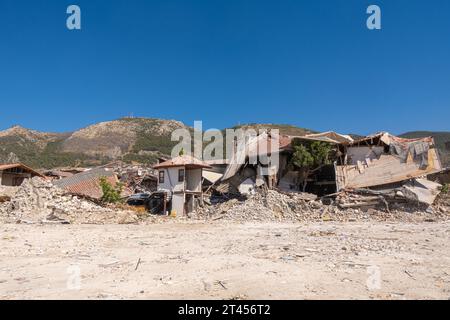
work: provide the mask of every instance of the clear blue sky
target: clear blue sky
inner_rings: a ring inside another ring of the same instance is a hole
[[[395,0],[388,1],[332,0],[250,0],[101,0],[46,1],[0,0],[0,130],[15,124],[44,131],[70,131],[97,122],[129,115],[178,119],[191,126],[194,120],[204,120],[204,128],[222,128],[241,123],[255,122],[292,124],[314,129],[367,134],[381,130],[399,133],[411,130],[431,130],[450,131],[450,0]],[[66,27],[66,7],[71,4],[80,5],[82,12],[82,31],[69,31]],[[366,28],[366,7],[375,3],[382,8],[382,31],[371,31]]]

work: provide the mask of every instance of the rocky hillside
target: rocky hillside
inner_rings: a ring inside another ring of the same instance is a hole
[[[123,118],[117,120],[98,123],[71,133],[48,133],[31,130],[16,126],[0,132],[0,163],[9,162],[22,162],[36,168],[51,168],[65,166],[91,166],[103,164],[118,159],[128,162],[154,163],[160,155],[169,155],[176,142],[172,142],[170,138],[173,130],[184,128],[191,130],[193,129],[178,121],[147,118]],[[440,151],[444,165],[450,165],[450,132],[432,132],[419,131],[406,133],[400,136],[412,138],[427,136],[433,136]],[[233,128],[249,128],[260,129],[275,128],[279,129],[281,134],[294,135],[302,135],[316,132],[311,130],[289,125],[269,124],[244,124]]]
[[[125,118],[117,120],[99,123],[77,131],[72,134],[61,143],[61,151],[68,152],[83,153],[92,157],[106,157],[112,159],[117,159],[123,157],[129,157],[142,156],[159,153],[170,154],[171,147],[175,144],[170,140],[173,130],[187,128],[182,122],[171,120],[152,119],[144,118]]]
[[[8,141],[11,143],[18,144],[24,146],[28,142],[32,143],[36,148],[41,150],[44,149],[48,142],[56,141],[67,136],[67,134],[50,133],[46,133],[27,129],[20,126],[14,126],[4,131],[0,131],[0,138],[4,144]]]
[[[33,166],[39,166],[43,163],[54,164],[67,162],[68,157],[76,157],[75,155],[57,154],[55,152],[55,148],[59,142],[70,136],[67,134],[47,133],[26,129],[19,126],[15,126],[0,132],[0,163],[3,162],[11,163],[20,161]]]
[[[39,132],[16,126],[0,132],[0,162],[13,162],[20,161],[36,168],[50,168],[64,166],[88,166],[101,164],[112,160],[119,159],[129,162],[134,161],[145,163],[153,163],[157,157],[163,154],[169,154],[175,142],[170,139],[172,131],[179,128],[189,128],[179,121],[144,118],[124,118],[117,120],[98,123],[71,133],[61,134]]]
[[[269,129],[278,129],[280,134],[294,136],[302,136],[307,134],[316,133],[318,132],[316,131],[307,129],[291,125],[281,124],[259,124],[251,123],[253,124],[248,124],[240,125],[233,127],[235,129],[240,128],[244,129],[244,130],[249,128],[254,129],[258,132],[261,128],[262,130]]]

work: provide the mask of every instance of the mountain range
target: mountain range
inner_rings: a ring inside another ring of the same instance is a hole
[[[169,155],[172,148],[177,142],[171,141],[171,132],[176,129],[194,130],[180,121],[149,118],[122,118],[117,120],[101,122],[73,132],[65,133],[49,133],[24,128],[20,126],[15,126],[0,132],[0,163],[9,162],[21,162],[35,168],[52,168],[68,166],[91,166],[100,165],[118,159],[129,162],[149,164],[155,163],[159,157]],[[443,163],[448,166],[450,162],[450,132],[415,131],[402,134],[401,137],[410,138],[433,136],[440,152]],[[281,134],[294,135],[302,135],[317,132],[312,130],[289,125],[269,124],[248,124],[235,127],[252,128],[278,128]]]

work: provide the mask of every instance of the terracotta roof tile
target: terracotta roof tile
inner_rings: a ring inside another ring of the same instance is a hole
[[[204,162],[189,155],[182,155],[166,161],[159,163],[152,168],[156,169],[172,167],[184,166],[187,168],[212,168],[208,164]]]
[[[74,175],[70,177],[55,181],[54,184],[55,185],[66,190],[71,193],[75,194],[82,195],[96,199],[100,199],[103,194],[100,184],[100,178],[105,177],[107,181],[113,185],[115,185],[118,181],[117,177],[113,171],[107,170],[102,168],[100,169],[94,169]]]

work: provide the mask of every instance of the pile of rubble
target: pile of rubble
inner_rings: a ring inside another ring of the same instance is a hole
[[[405,222],[436,221],[448,220],[450,216],[450,193],[441,193],[437,198],[433,206],[428,206],[418,203],[414,203],[403,198],[395,199],[387,194],[360,194],[348,192],[341,193],[334,198],[319,198],[312,194],[297,192],[286,193],[275,190],[259,189],[250,195],[228,199],[224,196],[206,201],[209,205],[202,206],[192,218],[209,221],[224,220],[242,222],[252,221],[309,222],[334,221],[400,221]],[[156,216],[149,218],[147,212],[141,214],[124,206],[116,206],[106,207],[80,197],[69,194],[64,190],[41,178],[37,177],[24,181],[20,187],[8,188],[8,195],[3,197],[0,203],[0,222],[15,223],[63,223],[86,224],[129,223],[140,222],[145,215],[147,222],[164,222],[168,219],[160,219]]]
[[[409,222],[446,220],[450,218],[450,212],[447,208],[438,208],[426,207],[409,203],[391,203],[389,211],[382,205],[368,207],[342,208],[336,203],[330,200],[329,202],[310,196],[300,193],[282,193],[275,190],[269,190],[262,192],[258,192],[252,196],[242,199],[235,198],[218,204],[204,207],[199,213],[199,218],[214,220],[222,219],[242,222],[251,221],[268,221],[305,222],[338,221],[344,222],[349,221],[362,221],[366,220],[385,221],[400,221]]]
[[[82,198],[68,194],[62,189],[55,186],[50,182],[38,177],[25,180],[19,188],[18,186],[15,194],[11,196],[10,200],[0,203],[0,221],[4,222],[33,223],[73,223],[77,224],[90,223],[100,224],[105,223],[130,223],[137,222],[139,219],[135,212],[126,210],[117,210],[117,208],[110,208],[101,206]]]
[[[438,195],[432,208],[436,211],[450,214],[450,192],[448,191],[444,192],[442,192]]]
[[[321,206],[320,202],[314,200],[315,196],[309,199],[305,199],[302,195],[294,193],[290,194],[285,194],[272,190],[267,190],[263,192],[261,190],[246,198],[236,198],[211,206],[205,207],[201,215],[214,219],[227,219],[241,221],[289,221],[302,220],[302,213],[312,213],[311,208],[319,209]]]

